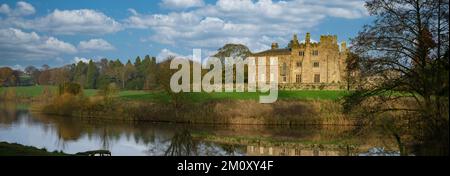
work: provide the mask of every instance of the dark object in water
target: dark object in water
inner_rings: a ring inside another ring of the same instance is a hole
[[[83,156],[111,156],[111,152],[107,150],[92,150],[94,151],[79,152],[74,155]]]

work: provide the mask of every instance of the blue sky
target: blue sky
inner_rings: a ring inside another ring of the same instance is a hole
[[[239,43],[247,45],[254,52],[269,49],[271,42],[278,42],[281,47],[285,46],[295,32],[302,41],[306,32],[311,32],[312,39],[317,41],[321,34],[337,34],[339,42],[346,41],[355,36],[364,24],[369,24],[373,18],[368,16],[362,0],[294,0],[290,1],[258,0],[164,0],[157,1],[139,0],[128,1],[122,0],[79,0],[75,1],[45,0],[10,1],[0,0],[0,66],[10,66],[16,68],[23,68],[29,65],[41,66],[47,64],[53,67],[72,63],[76,61],[91,59],[97,60],[101,58],[118,59],[124,61],[148,54],[162,59],[170,54],[182,57],[190,57],[193,48],[201,48],[203,57],[210,55],[226,43]]]

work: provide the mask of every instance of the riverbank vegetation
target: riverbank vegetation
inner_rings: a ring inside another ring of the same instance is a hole
[[[65,156],[69,155],[59,151],[55,151],[51,152],[44,148],[40,149],[30,146],[25,146],[20,144],[14,143],[0,142],[0,156]]]

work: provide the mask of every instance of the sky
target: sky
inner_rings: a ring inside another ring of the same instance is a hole
[[[50,0],[32,0],[20,1],[0,0],[0,66],[9,66],[19,70],[31,65],[39,67],[45,64],[55,67],[91,59],[98,60],[102,58],[119,59],[123,62],[147,55],[154,56],[161,60],[170,55],[181,57],[190,57],[194,48],[202,49],[202,57],[210,56],[226,43],[239,43],[248,46],[252,52],[269,49],[272,42],[277,42],[281,47],[285,47],[294,34],[298,34],[299,40],[304,40],[306,32],[310,32],[313,41],[318,41],[321,35],[337,35],[339,42],[345,41],[349,42],[361,29],[363,25],[368,24],[374,19],[369,16],[362,0],[289,0],[284,1],[274,0],[125,0],[82,0],[72,1]]]

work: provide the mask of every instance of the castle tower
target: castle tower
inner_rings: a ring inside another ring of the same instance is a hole
[[[300,46],[297,36],[297,34],[295,34],[294,33],[293,38],[291,42],[291,48],[299,48]]]

